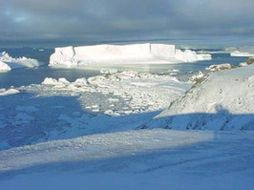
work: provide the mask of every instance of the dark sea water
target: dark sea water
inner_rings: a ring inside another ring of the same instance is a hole
[[[78,78],[99,75],[102,68],[99,67],[91,69],[92,68],[84,69],[67,69],[51,68],[47,66],[49,60],[49,56],[53,53],[54,49],[46,49],[24,48],[1,48],[0,52],[5,51],[9,53],[13,57],[17,57],[24,56],[36,59],[47,64],[37,68],[32,68],[18,69],[5,73],[0,73],[0,88],[7,88],[11,86],[15,86],[16,87],[24,85],[35,84],[41,83],[46,77],[58,78],[63,77],[70,81],[73,81]],[[161,65],[140,65],[112,66],[107,68],[113,68],[119,71],[130,70],[160,74],[167,74],[176,75],[179,79],[185,80],[189,76],[199,71],[205,71],[205,68],[212,64],[216,64],[229,63],[233,65],[237,65],[241,62],[245,61],[247,59],[243,57],[231,57],[229,53],[224,53],[217,49],[207,49],[205,50],[213,52],[212,57],[213,59],[209,61],[204,61],[193,63],[189,63]]]

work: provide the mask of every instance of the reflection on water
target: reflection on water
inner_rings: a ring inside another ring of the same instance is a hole
[[[237,65],[241,62],[245,61],[247,59],[243,57],[232,57],[227,53],[223,53],[219,52],[212,55],[213,59],[209,61],[204,61],[193,63],[172,64],[154,65],[130,65],[118,66],[114,65],[108,66],[104,66],[88,67],[80,69],[62,69],[50,68],[46,65],[38,68],[32,69],[21,69],[13,70],[7,73],[0,73],[0,88],[7,88],[11,86],[18,86],[41,83],[45,77],[49,77],[58,78],[63,77],[68,80],[73,81],[78,78],[84,77],[88,77],[100,74],[100,69],[116,69],[119,71],[132,70],[142,72],[148,72],[150,73],[172,75],[176,76],[182,80],[186,80],[189,76],[199,71],[205,71],[205,68],[212,64],[231,63],[229,64]],[[48,62],[49,57],[53,50],[49,49],[40,50],[42,49],[22,48],[23,49],[12,49],[6,50],[13,56],[22,56],[22,55],[38,59],[39,61]],[[1,48],[0,51],[4,51]]]

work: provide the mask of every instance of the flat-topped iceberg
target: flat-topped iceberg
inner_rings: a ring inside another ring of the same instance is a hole
[[[50,66],[71,67],[84,66],[92,64],[155,64],[164,64],[184,62],[192,62],[204,60],[211,60],[211,54],[198,54],[194,51],[188,50],[183,51],[179,49],[176,49],[175,45],[159,44],[153,44],[147,43],[145,44],[140,44],[118,45],[98,45],[86,46],[74,47],[72,46],[60,48],[55,48],[55,52],[50,56]]]
[[[42,63],[35,59],[28,58],[24,57],[15,58],[11,57],[8,53],[4,52],[0,53],[0,72],[5,72],[9,71],[13,69],[27,67],[33,68],[31,67],[37,67],[41,65]]]

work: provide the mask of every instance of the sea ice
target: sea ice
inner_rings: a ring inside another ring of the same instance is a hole
[[[16,89],[11,88],[9,89],[0,89],[0,96],[4,96],[9,95],[16,94],[20,93],[20,91]]]

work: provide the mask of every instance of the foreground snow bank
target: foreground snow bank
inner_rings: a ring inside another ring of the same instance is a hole
[[[84,136],[77,138],[65,140],[54,141],[14,148],[9,150],[0,151],[0,173],[20,169],[26,168],[37,165],[54,163],[58,162],[61,163],[69,161],[75,162],[76,161],[85,161],[101,159],[105,159],[126,156],[137,153],[142,153],[165,148],[170,148],[187,145],[212,140],[213,138],[213,133],[194,132],[190,133],[186,132],[171,131],[160,129],[156,129],[154,130],[131,130],[127,132],[106,133],[104,134]]]
[[[28,58],[24,57],[16,58],[11,57],[8,53],[4,52],[3,52],[1,53],[0,54],[0,72],[5,72],[9,71],[13,69],[27,67],[37,67],[41,65],[42,63],[35,59]]]
[[[194,86],[184,97],[177,100],[166,110],[157,116],[155,120],[147,125],[151,127],[159,127],[157,126],[179,129],[195,129],[228,130],[232,129],[253,130],[254,116],[254,64],[246,67],[242,67],[226,71],[222,71],[210,74],[201,84]]]
[[[0,151],[0,184],[2,189],[6,189],[17,190],[21,189],[32,190],[59,189],[63,190],[72,189],[96,189],[145,189],[152,190],[156,189],[165,190],[171,189],[182,190],[191,189],[204,190],[221,189],[225,190],[240,189],[253,190],[253,181],[254,165],[253,154],[254,138],[253,133],[235,132],[187,131],[180,131],[157,129],[152,130],[132,130],[125,132],[111,133],[85,136],[73,139],[53,141],[11,149],[4,151]]]
[[[198,54],[194,51],[188,50],[183,51],[175,48],[175,45],[157,44],[148,44],[120,45],[98,45],[88,46],[72,47],[72,46],[60,48],[55,48],[55,52],[50,57],[50,66],[62,66],[69,67],[82,66],[92,64],[155,64],[169,63],[186,62],[193,62],[203,60],[210,60],[212,55],[206,54]]]

